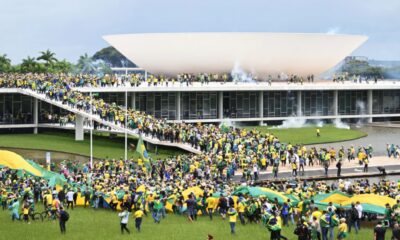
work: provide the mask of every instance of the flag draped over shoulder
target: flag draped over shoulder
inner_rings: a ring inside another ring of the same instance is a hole
[[[149,156],[146,150],[143,139],[142,140],[142,135],[140,135],[137,145],[136,152],[139,153],[140,157],[143,161],[148,171],[151,170],[151,166]]]

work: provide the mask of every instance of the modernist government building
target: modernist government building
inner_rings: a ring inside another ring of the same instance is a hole
[[[178,34],[133,34],[104,36],[106,41],[148,73],[172,76],[183,73],[224,73],[231,72],[235,65],[261,80],[270,75],[276,76],[283,73],[304,76],[312,74],[316,77],[314,82],[290,84],[285,81],[275,81],[270,85],[264,81],[254,82],[224,83],[212,82],[203,85],[198,82],[188,86],[177,83],[167,86],[148,86],[144,84],[138,87],[82,87],[77,90],[98,95],[108,102],[115,102],[120,105],[124,105],[127,97],[128,107],[147,112],[158,118],[165,118],[170,121],[201,122],[218,122],[227,121],[247,123],[275,123],[292,118],[302,118],[307,120],[318,119],[351,121],[355,119],[364,119],[368,121],[392,121],[400,118],[400,83],[393,80],[385,80],[356,83],[349,81],[342,83],[334,83],[330,80],[321,80],[318,76],[335,66],[367,40],[366,36],[348,35],[256,33],[180,33]],[[4,131],[12,129],[34,129],[50,127],[40,113],[66,114],[69,110],[22,93],[17,89],[0,89],[0,127]],[[16,117],[23,114],[24,118]]]

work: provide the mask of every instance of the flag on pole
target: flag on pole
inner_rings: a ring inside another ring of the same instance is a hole
[[[149,156],[146,150],[143,139],[142,140],[142,135],[140,135],[137,145],[136,152],[139,153],[140,157],[143,161],[148,171],[152,170],[151,169],[151,166]]]

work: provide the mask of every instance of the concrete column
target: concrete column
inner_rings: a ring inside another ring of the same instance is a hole
[[[223,118],[223,92],[218,92],[218,117],[221,121]]]
[[[264,106],[263,101],[264,103],[263,99],[264,101],[263,95],[264,97],[264,93],[265,92],[261,91],[259,93],[259,117],[262,119],[264,116],[263,112]],[[264,120],[260,120],[260,123],[258,124],[262,125],[263,121]]]
[[[367,99],[368,102],[367,105],[368,112],[367,113],[368,115],[372,115],[373,113],[373,94],[372,90],[368,90]],[[368,117],[368,123],[372,123],[373,122],[373,118],[372,117]]]
[[[298,118],[300,116],[302,116],[302,93],[299,89],[299,91],[297,91],[297,114]]]
[[[35,126],[34,129],[34,134],[37,134],[38,132],[38,110],[39,112],[38,105],[38,100],[37,98],[33,98],[34,102],[33,109],[33,122]]]
[[[136,94],[137,93],[133,92],[131,94],[131,108],[134,110],[136,110]]]
[[[334,94],[333,105],[333,114],[334,116],[338,116],[338,90],[334,90]]]
[[[80,115],[76,114],[75,125],[75,140],[78,141],[83,141],[84,139],[84,117]]]
[[[181,120],[181,92],[177,92],[176,95],[176,120]]]

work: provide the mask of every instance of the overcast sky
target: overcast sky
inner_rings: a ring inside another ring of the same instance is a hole
[[[14,63],[18,63],[27,56],[37,56],[39,51],[49,49],[55,52],[59,59],[65,59],[75,62],[79,56],[85,53],[91,54],[108,45],[101,37],[108,34],[158,32],[214,32],[218,31],[233,32],[306,32],[354,34],[363,34],[369,36],[369,40],[353,54],[381,60],[400,60],[400,0],[241,0],[87,0],[0,0],[0,54],[6,53]]]

